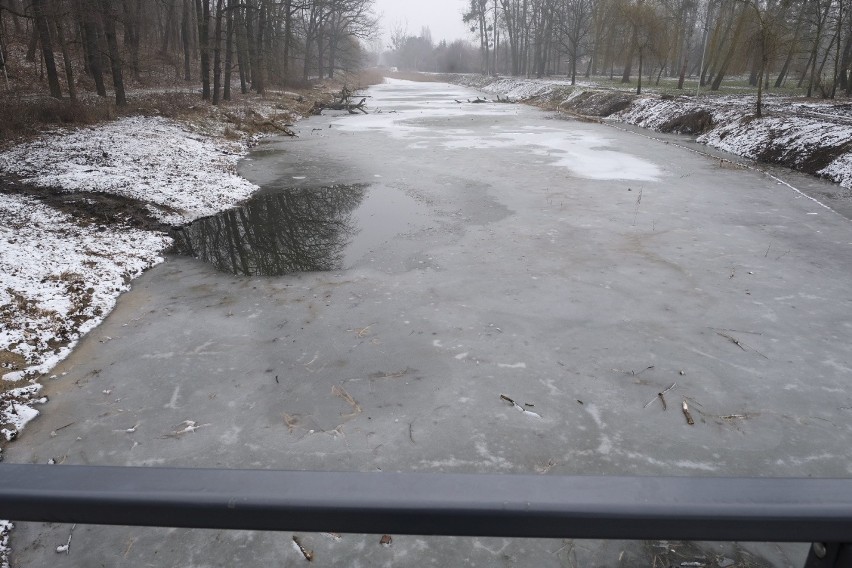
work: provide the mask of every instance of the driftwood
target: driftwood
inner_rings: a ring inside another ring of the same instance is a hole
[[[352,114],[358,114],[359,111],[364,114],[368,114],[364,107],[366,103],[367,97],[363,97],[360,101],[356,103],[352,101],[352,92],[344,86],[340,92],[335,95],[335,100],[330,103],[316,101],[311,110],[311,115],[320,115],[323,110],[345,110]]]
[[[477,96],[477,98],[473,100],[469,99],[466,99],[466,102],[472,104],[480,104],[489,102],[491,102],[484,98],[481,98]],[[455,103],[460,104],[464,104],[465,101],[462,101],[457,99],[453,99]],[[499,101],[502,102],[504,101]]]
[[[232,114],[227,112],[222,113],[232,122],[238,125],[245,123],[249,124],[256,129],[261,130],[265,127],[271,127],[291,137],[295,137],[298,135],[288,128],[293,125],[281,125],[275,122],[271,119],[263,119],[263,117],[257,113],[252,113],[258,116],[261,120],[255,119],[241,118]]]

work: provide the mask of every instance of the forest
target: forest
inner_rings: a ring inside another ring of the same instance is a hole
[[[373,13],[373,0],[0,0],[0,57],[7,89],[26,82],[27,75],[36,83],[45,83],[51,98],[76,100],[83,89],[106,98],[108,85],[118,106],[126,105],[126,83],[143,86],[179,81],[201,85],[201,97],[215,104],[231,98],[232,91],[263,93],[267,86],[302,85],[312,78],[332,76],[336,71],[359,68],[363,54],[362,41],[376,34],[378,19]]]
[[[463,18],[475,40],[473,48],[462,42],[433,44],[427,29],[415,37],[399,27],[393,30],[388,61],[401,69],[444,72],[467,72],[534,77],[567,75],[573,85],[578,78],[605,77],[618,82],[635,84],[640,93],[643,79],[656,85],[665,77],[683,89],[687,77],[712,91],[718,91],[725,81],[744,82],[753,89],[799,89],[809,97],[831,98],[852,92],[852,9],[849,0],[469,0]]]
[[[567,76],[573,85],[580,77],[631,85],[640,94],[643,84],[658,85],[664,78],[672,88],[683,89],[687,80],[712,92],[731,85],[746,92],[778,90],[827,99],[852,93],[852,6],[850,0],[466,0],[459,13],[469,31],[469,38],[435,43],[425,26],[418,35],[408,33],[405,25],[391,23],[389,41],[382,45],[379,18],[372,0],[0,0],[0,56],[6,99],[37,93],[74,102],[84,93],[113,97],[118,106],[126,105],[128,84],[135,88],[158,87],[169,84],[198,88],[201,98],[215,104],[231,98],[234,91],[263,93],[269,87],[304,86],[311,80],[381,62],[401,70],[450,73],[461,72],[532,77]]]

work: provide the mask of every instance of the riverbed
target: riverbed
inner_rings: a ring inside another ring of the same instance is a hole
[[[848,451],[851,412],[852,336],[852,226],[848,219],[757,172],[603,125],[563,120],[524,105],[473,102],[476,92],[445,84],[393,81],[370,89],[369,115],[317,116],[298,124],[299,137],[266,139],[240,166],[240,174],[261,187],[260,201],[201,231],[196,244],[137,279],[104,323],[86,337],[45,386],[50,405],[5,452],[8,462],[319,470],[631,475],[848,477],[852,472]],[[729,557],[743,566],[802,564],[806,546],[715,545],[394,536],[391,547],[380,546],[379,536],[299,534],[319,565],[517,564],[530,566],[651,565],[655,556],[670,562]],[[18,523],[11,542],[17,565],[259,565],[303,562],[290,534],[77,526],[69,555],[54,552],[68,539],[69,526]],[[679,407],[686,400],[696,423],[689,425]]]

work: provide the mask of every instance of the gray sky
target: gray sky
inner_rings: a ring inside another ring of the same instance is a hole
[[[407,28],[409,35],[419,35],[422,26],[429,26],[433,39],[437,44],[442,38],[450,42],[455,39],[468,39],[469,34],[461,20],[461,15],[468,1],[464,0],[375,0],[375,12],[383,15],[381,23],[385,38],[384,47],[387,47],[389,32],[392,26],[399,22],[404,23],[407,19]]]

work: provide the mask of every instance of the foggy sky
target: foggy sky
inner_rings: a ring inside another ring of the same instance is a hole
[[[375,13],[383,15],[381,23],[385,40],[383,47],[387,46],[390,29],[397,23],[404,24],[407,20],[407,30],[409,35],[420,35],[420,31],[423,26],[427,26],[431,29],[432,39],[436,44],[445,38],[450,43],[456,39],[469,39],[469,33],[460,19],[468,0],[375,0]]]

